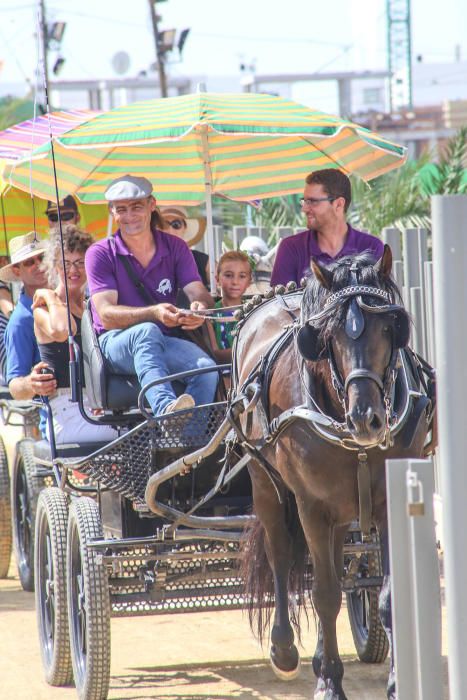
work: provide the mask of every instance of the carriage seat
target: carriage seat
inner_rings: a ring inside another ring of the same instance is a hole
[[[59,445],[57,447],[57,457],[64,459],[71,458],[83,458],[109,445],[108,442],[93,442],[91,443],[74,443]],[[49,440],[43,439],[42,440],[36,441],[32,445],[34,457],[41,462],[51,462],[52,460]]]
[[[87,395],[93,408],[123,412],[136,408],[138,404],[138,396],[140,388],[136,375],[127,375],[113,374],[107,366],[103,355],[93,326],[91,313],[88,302],[82,318],[81,327],[82,349],[85,389]]]

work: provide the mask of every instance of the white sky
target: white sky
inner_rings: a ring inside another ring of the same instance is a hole
[[[258,73],[386,69],[386,0],[333,0],[327,3],[308,0],[290,0],[272,3],[263,0],[168,0],[159,4],[160,28],[192,28],[184,49],[183,61],[170,66],[171,75],[228,75],[240,77],[239,63],[254,64]],[[111,64],[112,56],[118,51],[127,51],[131,62],[127,75],[133,76],[156,60],[147,0],[45,0],[48,21],[67,21],[61,52],[66,60],[60,79],[80,79],[116,77]],[[467,0],[412,0],[412,34],[413,56],[422,55],[425,63],[454,61],[455,45],[460,45],[462,58],[467,59]],[[28,3],[21,0],[0,0],[0,59],[3,63],[0,79],[0,96],[9,92],[7,84],[22,82],[29,78],[34,86],[36,79],[37,51],[35,38],[37,23],[37,3]],[[315,106],[325,110],[335,109],[336,91],[334,83],[327,82],[299,87],[293,98],[300,99],[300,91],[306,91],[308,100],[316,95]]]

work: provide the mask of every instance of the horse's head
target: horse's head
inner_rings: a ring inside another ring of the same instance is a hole
[[[391,278],[392,256],[389,246],[385,246],[382,258],[377,264],[369,253],[343,258],[327,269],[312,261],[314,276],[308,283],[303,299],[301,313],[301,325],[297,338],[298,348],[305,359],[313,361],[327,359],[330,366],[333,385],[344,407],[347,427],[356,442],[363,447],[381,443],[384,439],[388,427],[391,395],[398,349],[407,346],[410,332],[409,318],[401,303],[400,294]]]

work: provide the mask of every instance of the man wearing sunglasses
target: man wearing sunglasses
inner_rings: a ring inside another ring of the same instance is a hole
[[[278,249],[271,277],[271,285],[286,284],[291,280],[299,285],[302,278],[310,274],[310,262],[312,257],[322,264],[327,265],[344,256],[355,255],[364,251],[370,251],[377,261],[383,254],[383,244],[381,240],[367,233],[355,229],[346,222],[346,214],[351,202],[351,184],[349,179],[342,171],[335,169],[323,169],[307,175],[301,206],[307,220],[307,230],[282,240]]]
[[[33,230],[26,235],[12,238],[9,245],[11,262],[0,269],[0,280],[7,283],[22,282],[22,289],[18,302],[11,315],[5,331],[5,344],[7,356],[7,366],[6,379],[12,397],[19,400],[27,400],[38,394],[49,395],[53,393],[56,387],[56,381],[50,373],[41,374],[41,370],[47,367],[42,363],[34,333],[34,323],[31,307],[33,295],[37,289],[49,286],[46,274],[42,266],[43,253],[46,245]]]
[[[77,225],[80,219],[80,216],[76,201],[70,194],[62,200],[60,200],[58,208],[56,201],[49,201],[46,210],[46,214],[51,228],[55,227],[58,224],[59,216],[60,211],[60,218],[63,224],[73,224]]]

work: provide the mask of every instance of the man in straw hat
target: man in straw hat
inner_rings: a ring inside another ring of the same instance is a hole
[[[111,213],[119,228],[113,237],[95,243],[86,253],[86,269],[92,304],[93,323],[99,337],[100,347],[113,373],[136,374],[141,386],[171,374],[197,368],[215,366],[214,361],[195,344],[171,334],[178,326],[188,330],[198,328],[204,322],[189,311],[175,307],[177,291],[180,287],[186,294],[193,310],[213,305],[213,300],[200,280],[193,257],[185,241],[151,227],[151,215],[157,209],[151,182],[145,178],[126,175],[113,181],[105,193]],[[209,403],[213,400],[217,383],[217,372],[211,372],[186,379],[186,393],[177,398],[171,385],[166,382],[147,391],[147,398],[155,415],[188,408],[198,404]]]
[[[31,307],[33,295],[37,289],[48,286],[47,277],[41,265],[46,244],[38,238],[37,233],[33,231],[11,239],[9,246],[11,262],[0,269],[0,280],[4,282],[22,282],[22,290],[17,304],[10,317],[5,333],[5,343],[7,355],[7,370],[6,379],[10,392],[15,399],[26,400],[38,394],[51,395],[57,386],[52,374],[40,374],[41,369],[46,368],[45,363],[41,362],[36,340],[34,334],[34,325]]]

